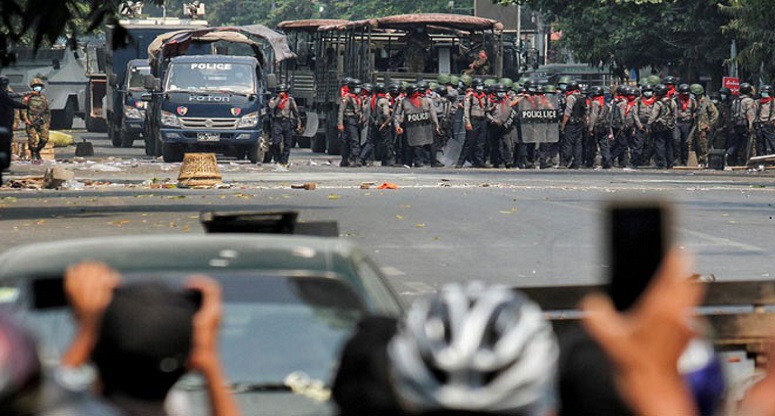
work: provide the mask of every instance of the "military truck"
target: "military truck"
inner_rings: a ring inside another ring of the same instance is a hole
[[[353,77],[365,82],[413,82],[421,80],[434,80],[441,74],[459,74],[467,69],[481,49],[487,52],[490,67],[480,77],[497,79],[503,76],[504,55],[502,25],[495,20],[465,15],[443,14],[412,14],[390,16],[368,20],[343,22],[297,21],[282,22],[278,27],[294,39],[302,40],[291,44],[300,52],[301,47],[307,48],[315,54],[298,63],[298,67],[285,76],[292,84],[307,86],[309,73],[314,73],[314,92],[311,96],[311,105],[304,103],[307,120],[314,119],[318,124],[317,134],[313,135],[311,146],[314,151],[338,154],[337,107],[339,100],[342,77]]]
[[[173,18],[120,19],[119,24],[129,32],[130,42],[123,47],[115,49],[105,47],[105,72],[106,76],[104,108],[101,112],[107,121],[107,131],[112,144],[116,147],[131,147],[134,141],[139,136],[127,131],[124,125],[125,115],[126,88],[128,63],[135,59],[148,59],[148,47],[155,38],[161,34],[176,31],[203,28],[207,27],[207,22],[203,20],[193,20]],[[109,24],[106,28],[106,45],[112,45],[115,27]],[[99,104],[95,98],[91,104]],[[134,115],[134,111],[130,111],[130,115]]]
[[[1,69],[0,74],[7,77],[10,81],[10,87],[17,92],[30,91],[29,83],[35,78],[40,78],[46,83],[44,92],[50,101],[52,129],[72,129],[73,120],[77,113],[82,114],[85,108],[84,96],[88,81],[85,70],[83,51],[63,47],[42,48],[35,52],[30,48],[15,49],[16,59],[15,64]]]
[[[185,152],[212,151],[250,160],[253,164],[263,159],[260,144],[262,132],[267,131],[266,103],[269,89],[273,88],[277,78],[269,70],[270,62],[278,63],[295,57],[288,46],[286,37],[261,25],[252,25],[239,27],[211,28],[182,31],[160,35],[148,48],[151,73],[146,79],[146,88],[152,92],[141,96],[148,104],[144,129],[146,152],[163,157],[165,162],[182,161]]]

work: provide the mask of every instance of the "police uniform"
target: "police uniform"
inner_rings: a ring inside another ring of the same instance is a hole
[[[377,149],[380,148],[382,157],[381,162],[382,166],[389,166],[393,164],[394,150],[390,138],[392,136],[390,123],[392,116],[392,110],[390,104],[390,98],[381,87],[364,102],[364,120],[369,130],[367,138],[361,151],[360,160],[360,165],[368,165],[374,160],[377,153]]]
[[[775,98],[771,97],[761,98],[759,104],[756,122],[757,126],[756,151],[757,156],[760,156],[775,153]]]
[[[698,100],[698,108],[696,118],[696,124],[695,134],[690,138],[689,149],[696,151],[698,163],[703,166],[707,165],[708,145],[708,135],[719,121],[719,111],[708,96],[701,95]]]
[[[451,113],[451,109],[453,106],[449,99],[438,92],[433,92],[430,98],[439,123],[439,131],[434,135],[433,151],[431,155],[431,165],[434,167],[441,167],[444,165],[438,161],[436,157],[438,151],[444,148],[451,136],[451,125],[450,121],[452,117]],[[442,88],[441,92],[446,94],[446,88]]]
[[[300,120],[298,108],[294,98],[287,94],[287,89],[283,87],[278,89],[279,95],[270,99],[269,106],[272,117],[272,140],[270,148],[271,155],[276,162],[283,165],[288,165],[290,153],[293,142],[294,129],[300,128]]]
[[[42,92],[38,91],[24,98],[27,108],[22,114],[26,127],[26,131],[28,138],[28,147],[31,153],[31,160],[37,161],[41,160],[40,152],[45,146],[49,138],[49,131],[51,118],[50,105],[48,100]],[[37,86],[43,87],[43,83],[39,79],[34,79],[30,86],[34,88]]]
[[[676,110],[676,127],[678,132],[674,142],[674,164],[682,166],[686,166],[688,162],[690,134],[693,134],[692,130],[695,126],[695,119],[698,105],[695,99],[684,93],[678,93],[674,99]]]
[[[561,150],[562,165],[574,169],[580,168],[582,161],[582,142],[585,130],[587,114],[587,109],[586,98],[581,95],[578,89],[567,92],[565,101],[566,105],[560,132],[564,132],[564,139],[562,143]]]
[[[675,106],[675,102],[667,95],[663,95],[653,105],[650,116],[648,120],[648,127],[651,132],[654,143],[655,161],[658,169],[673,168],[674,154]]]
[[[487,108],[487,99],[486,94],[482,91],[471,91],[466,93],[464,101],[463,116],[463,122],[466,129],[466,138],[459,158],[456,167],[462,167],[466,161],[470,161],[474,167],[480,168],[485,166],[485,148],[487,137],[487,125],[485,116]]]
[[[496,97],[490,104],[486,115],[487,119],[491,124],[493,133],[497,141],[498,152],[505,168],[512,168],[516,159],[515,152],[515,147],[518,138],[515,126],[517,116],[508,97],[504,95],[504,97]]]
[[[643,96],[637,100],[634,108],[629,111],[629,122],[633,127],[632,154],[632,164],[634,167],[643,166],[649,166],[655,150],[655,144],[651,133],[647,128],[649,119],[656,100],[655,96],[649,97]]]
[[[400,109],[397,113],[395,124],[396,130],[403,130],[406,136],[406,142],[409,148],[404,163],[409,166],[421,167],[425,165],[426,161],[430,161],[431,154],[433,150],[432,146],[434,139],[434,130],[438,130],[439,126],[438,119],[430,99],[421,94],[410,96],[403,99],[400,104]]]
[[[612,165],[609,136],[611,136],[611,129],[609,121],[609,115],[610,111],[609,106],[605,103],[603,94],[590,100],[589,114],[587,126],[587,134],[590,139],[588,144],[587,151],[584,157],[585,166],[589,168],[594,166],[596,155],[596,150],[599,149],[601,160],[601,167],[604,169],[610,169]]]
[[[610,109],[611,113],[610,121],[612,133],[614,137],[610,150],[612,161],[617,161],[620,168],[628,166],[629,162],[629,132],[632,132],[627,126],[626,114],[628,103],[624,96],[620,95],[614,99]]]
[[[744,92],[741,85],[741,95],[734,100],[732,104],[731,115],[734,126],[733,132],[727,145],[726,156],[729,164],[746,164],[751,154],[747,155],[750,137],[753,132],[754,123],[757,113],[756,102]]]
[[[362,113],[362,105],[361,100],[357,95],[350,92],[343,96],[340,102],[338,117],[338,125],[343,128],[342,137],[341,161],[340,166],[348,166],[355,165],[356,159],[360,154],[360,136]]]

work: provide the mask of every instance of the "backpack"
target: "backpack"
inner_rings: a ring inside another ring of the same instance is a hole
[[[585,118],[587,111],[586,98],[580,95],[577,95],[573,107],[571,111],[571,118],[574,120],[582,120]]]
[[[612,129],[617,130],[621,129],[625,125],[624,114],[622,113],[622,109],[619,104],[615,102],[611,104],[610,119],[610,124]]]
[[[742,104],[743,100],[743,97],[737,97],[732,103],[732,109],[731,114],[732,120],[735,126],[747,126],[748,124],[747,118]]]

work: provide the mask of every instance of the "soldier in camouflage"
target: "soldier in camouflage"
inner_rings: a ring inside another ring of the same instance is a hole
[[[35,163],[40,163],[41,159],[40,151],[44,148],[49,138],[49,131],[51,116],[49,101],[43,93],[44,83],[38,78],[34,78],[31,82],[32,93],[25,98],[27,109],[22,112],[22,118],[26,126],[26,132],[28,136],[28,147],[31,153],[30,159]]]
[[[698,104],[698,108],[696,116],[696,127],[694,135],[690,137],[689,147],[690,151],[695,151],[697,155],[698,164],[703,167],[707,165],[708,145],[708,135],[719,121],[719,111],[709,97],[705,95],[704,88],[699,84],[691,84],[690,89]]]

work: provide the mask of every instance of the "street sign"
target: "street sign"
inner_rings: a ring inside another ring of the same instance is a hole
[[[722,84],[722,86],[727,88],[733,93],[731,94],[738,95],[739,93],[739,78],[735,77],[723,77]]]

